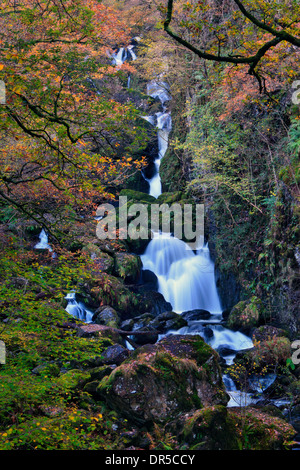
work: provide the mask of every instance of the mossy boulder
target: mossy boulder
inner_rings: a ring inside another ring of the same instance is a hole
[[[115,264],[114,268],[115,270],[115,274],[123,279],[127,283],[134,283],[138,281],[140,277],[141,273],[142,263],[140,257],[136,255],[123,252],[115,253]]]
[[[187,414],[182,416],[178,423],[182,429],[179,434],[179,438],[184,444],[188,446],[189,450],[235,450],[239,449],[239,445],[238,432],[235,425],[237,421],[228,412],[227,408],[221,405],[207,407]]]
[[[113,308],[109,306],[103,306],[96,310],[96,311],[94,315],[93,316],[92,321],[97,324],[104,325],[114,328],[118,328],[120,323],[120,317],[117,311]]]
[[[263,325],[259,327],[254,329],[252,336],[253,341],[258,342],[265,341],[271,338],[278,337],[287,337],[288,333],[283,329],[270,325]]]
[[[263,314],[263,305],[261,300],[254,296],[249,300],[244,300],[239,302],[234,306],[229,315],[227,321],[227,327],[233,330],[239,330],[247,334],[249,334],[253,328],[258,326]]]
[[[129,352],[125,347],[120,344],[114,344],[105,349],[101,355],[101,360],[104,365],[110,365],[114,364],[119,365],[128,357],[130,353]]]
[[[178,436],[179,440],[191,450],[285,450],[292,441],[296,433],[294,427],[285,421],[283,417],[251,407],[243,408],[238,407],[228,408],[220,406],[207,407],[184,415],[176,422],[176,427],[180,429]]]
[[[259,374],[262,378],[265,373],[271,373],[276,372],[279,366],[285,367],[287,359],[291,356],[291,344],[288,338],[284,337],[274,337],[266,340],[254,343],[254,347],[248,350],[241,351],[237,353],[232,367],[233,377],[241,383],[245,384],[252,374]]]
[[[104,305],[108,305],[112,307],[126,318],[135,316],[145,311],[143,302],[139,295],[132,292],[127,288],[122,280],[116,277],[106,273],[98,273],[97,277],[90,280],[86,289],[92,300],[94,308],[98,308]]]
[[[175,153],[170,146],[169,146],[163,158],[162,158],[159,171],[161,179],[163,191],[165,192],[170,191],[175,191],[179,189],[184,189],[185,184],[182,166],[180,161]]]
[[[60,370],[59,366],[55,363],[44,363],[46,364],[41,364],[34,368],[32,371],[33,374],[41,376],[56,377],[58,377],[60,374]]]
[[[229,398],[225,390],[217,353],[199,336],[195,335],[185,336],[176,335],[167,337],[154,345],[146,345],[133,352],[130,357],[100,382],[97,391],[101,399],[106,401],[111,408],[117,410],[128,418],[139,424],[150,422],[163,423],[170,419],[177,417],[179,413],[214,405],[226,405]]]
[[[182,195],[183,195],[182,191],[175,191],[171,192],[165,192],[158,196],[157,201],[156,199],[157,204],[172,204],[178,202],[182,199]]]
[[[285,450],[290,447],[296,432],[292,425],[280,418],[251,407],[243,408],[236,407],[234,408],[229,408],[228,411],[230,415],[236,422],[236,426],[239,431],[239,448],[245,450]]]
[[[113,273],[114,265],[114,258],[107,253],[102,251],[97,245],[93,243],[90,243],[83,247],[82,252],[88,255],[94,262],[95,269],[100,271],[101,272],[106,272],[111,274]]]
[[[249,352],[255,364],[259,364],[262,366],[264,365],[269,367],[281,365],[285,365],[287,360],[291,354],[291,344],[289,339],[285,337],[281,336],[275,336],[267,339],[256,344],[252,351]]]
[[[57,380],[57,384],[58,384],[64,388],[64,389],[69,390],[78,388],[84,385],[84,383],[90,379],[90,374],[88,371],[84,371],[77,369],[72,369],[61,375]]]
[[[128,234],[126,239],[126,243],[130,251],[138,254],[143,252],[149,242],[151,238],[150,222],[151,220],[151,204],[156,202],[156,198],[150,195],[143,192],[136,191],[128,189],[124,189],[120,191],[120,196],[124,197],[125,195],[127,198],[127,202],[123,210],[127,212],[127,224]],[[136,238],[130,236],[130,223],[134,221],[135,219],[140,217],[143,212],[146,216],[143,220],[139,219],[140,224],[138,228],[134,228],[139,230],[139,236]],[[131,207],[135,204],[142,204],[144,209],[141,214],[138,210],[136,211]],[[117,217],[119,217],[119,211],[117,211]],[[130,208],[132,208],[132,212],[130,212]]]
[[[131,203],[150,203],[156,202],[156,198],[155,197],[150,195],[143,192],[137,191],[130,189],[122,189],[119,194],[119,196],[126,196]]]

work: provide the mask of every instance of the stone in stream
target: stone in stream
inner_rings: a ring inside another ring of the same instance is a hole
[[[207,320],[211,317],[211,313],[209,311],[202,309],[195,309],[193,310],[187,311],[182,313],[181,315],[185,320],[190,321]]]

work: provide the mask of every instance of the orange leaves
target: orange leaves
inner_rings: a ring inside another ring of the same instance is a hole
[[[38,203],[57,207],[61,204],[71,204],[75,202],[76,206],[89,207],[101,196],[113,197],[105,187],[117,185],[143,166],[143,159],[136,163],[130,155],[144,143],[143,133],[132,127],[138,113],[129,102],[122,104],[113,99],[123,89],[124,73],[132,73],[135,69],[127,63],[120,68],[112,66],[108,52],[121,43],[128,43],[131,35],[121,15],[97,0],[19,0],[17,14],[11,14],[11,0],[3,0],[0,5],[0,69],[6,72],[7,107],[0,107],[2,126],[0,164],[0,186],[19,202],[28,204],[34,210]]]

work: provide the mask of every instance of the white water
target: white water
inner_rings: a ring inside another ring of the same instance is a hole
[[[34,248],[37,249],[45,249],[50,251],[51,252],[53,251],[51,246],[48,243],[48,236],[43,228],[39,236],[39,241],[35,246]]]
[[[154,176],[150,179],[145,178],[149,185],[149,194],[157,198],[162,192],[161,178],[159,173],[161,160],[164,156],[168,148],[169,135],[172,128],[172,123],[171,114],[165,105],[166,102],[171,100],[171,96],[169,93],[169,87],[163,80],[153,80],[147,84],[147,94],[154,98],[158,98],[162,105],[162,111],[155,113],[155,116],[143,116],[146,120],[157,127],[158,131],[157,135],[158,141],[158,155],[154,162],[155,168]]]
[[[171,303],[173,311],[180,313],[190,310],[199,309],[207,310],[213,314],[220,314],[222,310],[217,291],[215,282],[214,265],[210,257],[209,249],[206,245],[199,249],[194,253],[185,242],[164,233],[155,236],[148,245],[145,252],[141,257],[144,269],[147,269],[155,273],[158,279],[159,291],[167,301]]]
[[[167,335],[176,334],[189,334],[200,335],[215,349],[221,346],[225,347],[232,351],[231,355],[225,357],[227,364],[232,363],[237,351],[253,347],[252,339],[239,332],[234,332],[224,327],[219,323],[222,319],[222,308],[216,286],[214,269],[214,265],[207,245],[200,246],[195,252],[190,249],[186,243],[168,234],[160,233],[154,235],[141,259],[143,264],[143,268],[154,272],[158,279],[158,290],[172,306],[173,311],[181,313],[191,310],[201,309],[209,311],[212,317],[208,320],[190,321],[187,326],[175,331],[168,331]],[[171,99],[168,85],[160,77],[148,83],[147,88],[147,94],[161,102],[162,110],[153,116],[143,116],[148,122],[157,128],[158,148],[158,155],[154,162],[155,172],[153,177],[147,180],[150,186],[149,194],[157,198],[162,192],[161,180],[159,172],[161,161],[168,148],[169,135],[172,128],[171,114],[166,105]],[[251,395],[239,392],[230,377],[224,376],[224,382],[230,396],[229,406],[244,406],[253,402]],[[67,311],[78,318],[85,317],[91,320],[91,316],[87,315],[83,305],[77,302],[74,293],[66,297],[69,301]],[[134,60],[136,57],[132,47],[122,48],[114,54],[113,61],[116,66],[120,65],[126,60]],[[209,322],[210,334],[208,338],[205,332],[204,326]],[[130,76],[126,86],[130,87]],[[160,335],[160,339],[165,335]]]
[[[84,321],[88,323],[92,322],[93,312],[89,311],[83,303],[76,300],[76,294],[75,292],[71,292],[67,294],[65,298],[68,302],[67,306],[66,307],[66,311],[75,318]]]
[[[171,96],[169,92],[169,87],[167,83],[165,82],[159,77],[159,79],[157,80],[153,80],[147,84],[147,94],[152,97],[155,98],[159,98],[162,104],[164,105],[167,100],[168,102],[171,98]]]

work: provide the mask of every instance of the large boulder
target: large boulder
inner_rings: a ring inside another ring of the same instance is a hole
[[[143,293],[143,298],[147,307],[147,311],[154,314],[155,315],[159,315],[167,311],[171,311],[173,306],[169,303],[171,302],[166,301],[164,297],[160,292],[152,291],[151,292],[150,290]],[[137,291],[142,294],[143,291]]]
[[[284,419],[251,407],[228,407],[220,406],[207,407],[183,415],[174,423],[176,428],[169,431],[178,432],[180,441],[186,446],[195,450],[286,450],[291,447],[292,441],[296,433],[295,428]]]
[[[263,313],[263,305],[261,300],[254,296],[249,300],[244,300],[235,305],[231,311],[227,320],[227,328],[234,330],[239,330],[248,335],[255,327],[259,326]]]
[[[208,406],[219,405],[226,405],[229,399],[224,387],[217,353],[198,335],[174,335],[165,338],[154,345],[148,345],[139,348],[107,377],[100,382],[96,392],[112,409],[117,410],[128,418],[141,425],[150,422],[162,423],[172,418],[177,417],[179,413]]]

